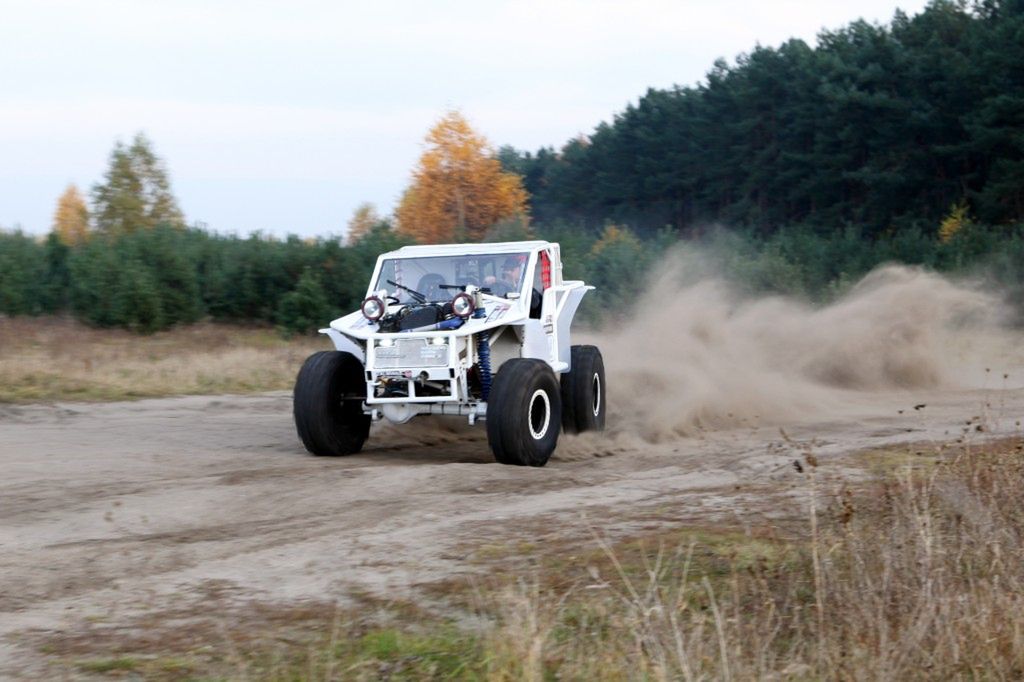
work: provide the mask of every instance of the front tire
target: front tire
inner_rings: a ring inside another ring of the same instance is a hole
[[[360,451],[369,433],[371,417],[363,413],[363,405],[366,395],[366,385],[363,375],[363,364],[351,353],[339,351],[321,351],[307,358],[297,377],[293,397],[293,413],[298,434],[308,452],[316,455],[337,456],[353,454]]]
[[[582,433],[588,431],[603,431],[605,427],[606,395],[605,373],[602,355],[597,347],[588,345],[571,346],[571,370],[561,375],[561,391],[563,407],[562,428],[567,433]]]
[[[496,460],[503,464],[540,467],[545,465],[556,447],[562,418],[562,406],[558,380],[548,365],[541,360],[515,358],[505,362],[495,377],[489,394],[486,423],[489,443]]]

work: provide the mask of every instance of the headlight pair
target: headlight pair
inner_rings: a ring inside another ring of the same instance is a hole
[[[473,297],[469,294],[465,292],[461,292],[452,299],[451,305],[453,313],[460,318],[467,319],[475,312],[475,305]],[[386,306],[383,300],[377,296],[370,296],[363,301],[361,305],[361,312],[370,322],[377,322],[384,314],[386,310]]]

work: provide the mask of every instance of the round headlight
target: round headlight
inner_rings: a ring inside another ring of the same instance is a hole
[[[475,309],[475,305],[472,297],[467,293],[463,292],[456,295],[452,301],[452,309],[454,314],[465,319],[472,315]]]
[[[366,318],[372,322],[375,322],[383,316],[385,309],[385,305],[381,299],[375,296],[371,296],[364,300],[361,306],[361,311]]]

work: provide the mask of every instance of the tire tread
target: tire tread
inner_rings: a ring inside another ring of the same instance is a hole
[[[363,413],[361,404],[341,403],[339,398],[346,393],[356,393],[365,396],[365,383],[363,379],[363,365],[353,354],[341,351],[320,351],[308,357],[297,376],[293,394],[293,414],[298,434],[306,449],[313,454],[324,456],[342,456],[356,453],[361,449],[369,433],[371,418]]]
[[[561,375],[561,392],[563,408],[562,428],[564,432],[572,434],[604,430],[607,399],[607,386],[602,355],[597,347],[592,345],[573,345],[571,349],[571,370]],[[600,407],[598,416],[593,415],[592,377],[595,372],[599,374],[601,390]]]
[[[505,362],[495,377],[487,406],[487,426],[488,440],[496,461],[503,464],[526,466],[544,466],[555,448],[561,423],[561,395],[557,378],[547,364],[541,360],[516,358]],[[548,434],[539,445],[529,434],[529,417],[524,408],[528,408],[529,399],[537,388],[546,388],[551,406],[551,421]]]

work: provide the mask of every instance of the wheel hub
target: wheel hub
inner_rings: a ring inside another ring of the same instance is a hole
[[[542,389],[538,389],[532,394],[529,405],[529,424],[531,435],[535,440],[539,440],[543,438],[547,432],[550,425],[551,409],[550,400],[546,392]]]

